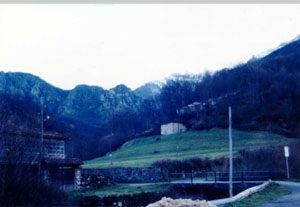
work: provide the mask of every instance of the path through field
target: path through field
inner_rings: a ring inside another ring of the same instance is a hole
[[[289,188],[292,192],[291,194],[284,196],[275,201],[267,201],[262,204],[261,207],[300,207],[300,183],[288,182],[278,181],[277,183],[281,185],[283,185]]]

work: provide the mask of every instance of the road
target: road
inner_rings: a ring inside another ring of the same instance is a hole
[[[277,183],[283,185],[287,187],[291,190],[292,193],[288,195],[282,197],[275,201],[267,201],[262,204],[261,207],[300,207],[300,183],[299,183],[279,181],[275,183]]]
[[[175,180],[170,182],[165,182],[147,183],[134,183],[128,184],[133,187],[140,186],[150,185],[157,184],[171,184],[169,183],[176,184],[186,184],[191,183],[190,179],[183,179],[179,180]],[[201,178],[194,178],[193,180],[193,184],[212,184],[216,182],[214,181],[206,181],[205,179]],[[259,184],[264,182],[266,181],[244,181],[244,183],[255,183]],[[217,183],[228,183],[228,181],[217,181]],[[233,183],[243,183],[240,181],[233,181]]]
[[[276,181],[277,184],[283,185],[287,187],[291,190],[291,194],[287,195],[282,197],[277,200],[273,201],[267,201],[263,203],[260,207],[300,207],[300,183],[291,182],[281,181]],[[215,183],[211,181],[205,181],[201,179],[196,179],[195,178],[194,183]],[[178,181],[174,181],[171,183],[190,183],[190,181],[188,180],[182,180]],[[150,185],[154,183],[140,183],[138,184],[131,184],[131,186],[132,186]],[[252,182],[256,182],[254,181],[250,181],[249,183]],[[223,182],[221,183],[225,183],[227,182]],[[258,182],[260,181],[255,181]],[[222,182],[217,182],[220,183]]]

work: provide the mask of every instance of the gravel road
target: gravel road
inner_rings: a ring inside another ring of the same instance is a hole
[[[267,201],[262,204],[261,207],[300,207],[300,183],[278,181],[277,183],[285,186],[289,188],[292,192],[291,194],[284,196],[275,201]]]

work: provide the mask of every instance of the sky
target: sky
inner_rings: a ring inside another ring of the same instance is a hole
[[[116,4],[52,4],[48,5],[20,4],[0,4],[0,71],[24,72],[33,74],[38,76],[55,86],[64,89],[71,89],[79,84],[96,85],[108,89],[122,83],[129,87],[134,89],[150,81],[161,80],[175,73],[183,74],[188,73],[198,74],[207,71],[214,71],[245,62],[255,55],[260,55],[271,49],[278,47],[281,43],[290,41],[300,34],[300,5],[284,4],[249,5],[217,4]]]

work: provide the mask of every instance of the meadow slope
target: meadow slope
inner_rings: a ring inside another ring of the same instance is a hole
[[[210,129],[212,130],[196,131],[189,131],[177,134],[163,136],[159,135],[134,139],[127,142],[118,149],[112,153],[113,164],[110,166],[110,158],[108,154],[106,156],[93,159],[84,162],[83,168],[98,168],[121,167],[145,167],[150,166],[152,162],[162,159],[182,159],[192,157],[211,158],[215,158],[224,156],[228,156],[228,130],[220,129]],[[234,153],[242,149],[248,149],[253,150],[263,147],[287,144],[294,141],[296,139],[287,138],[283,136],[266,132],[249,132],[233,130],[232,134],[233,136],[233,149]],[[177,145],[178,147],[178,153],[177,150]]]

